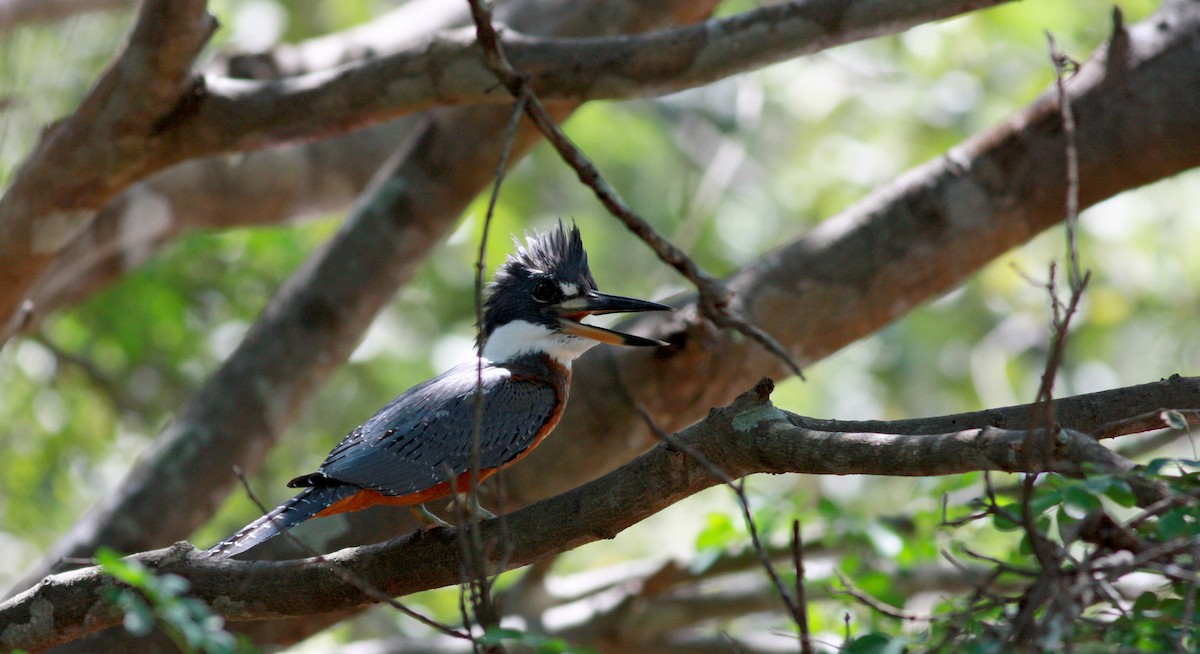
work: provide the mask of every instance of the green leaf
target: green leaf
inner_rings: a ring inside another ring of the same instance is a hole
[[[119,603],[124,613],[123,624],[126,630],[136,636],[145,636],[153,629],[155,622],[153,611],[143,600],[131,592],[123,593],[124,601]]]
[[[1056,514],[1056,519],[1059,537],[1063,543],[1068,543],[1073,536],[1072,531],[1074,527],[1078,524],[1079,519],[1070,515],[1065,506],[1060,506]]]
[[[504,641],[511,641],[535,648],[538,654],[562,654],[566,653],[579,654],[594,654],[592,650],[574,646],[564,639],[544,636],[545,635],[513,629],[496,627],[489,627],[478,641],[483,645],[500,645]]]
[[[1102,484],[1085,482],[1064,489],[1065,504],[1080,511],[1084,514],[1100,507],[1099,497],[1107,490],[1107,483]]]
[[[848,644],[843,651],[852,654],[899,654],[904,651],[907,640],[876,632],[874,632],[855,639]]]
[[[152,574],[144,566],[136,561],[123,559],[121,554],[107,547],[101,547],[95,552],[95,557],[101,569],[107,574],[120,581],[132,586],[139,588],[145,587]]]
[[[738,531],[729,515],[722,513],[709,513],[706,517],[707,524],[697,537],[696,542],[697,549],[726,549],[738,536]]]
[[[687,562],[687,569],[694,574],[702,573],[722,557],[724,550],[713,548],[701,549]]]
[[[1137,502],[1136,498],[1128,482],[1123,479],[1116,479],[1104,495],[1120,506],[1127,508],[1134,507]]]
[[[1162,472],[1162,469],[1172,462],[1172,459],[1166,458],[1158,458],[1152,460],[1145,465],[1145,472],[1150,476],[1160,476]]]
[[[1051,489],[1039,490],[1038,494],[1030,501],[1030,508],[1033,513],[1039,514],[1053,507],[1061,504],[1064,500],[1063,492],[1061,488],[1055,488]]]
[[[1188,424],[1186,419],[1180,412],[1173,410],[1167,410],[1160,414],[1166,424],[1173,429],[1184,431],[1188,430]]]
[[[1015,503],[1011,503],[999,507],[1003,510],[993,514],[993,523],[995,528],[1000,531],[1013,531],[1022,528],[1019,518],[1021,511],[1021,507]]]
[[[514,629],[497,627],[492,626],[488,628],[480,639],[480,644],[491,645],[499,645],[504,640],[512,640],[520,642],[527,636],[526,632]]]
[[[185,594],[190,586],[189,582],[185,578],[172,574],[165,574],[157,577],[157,588],[159,593],[167,597],[174,597]]]
[[[1197,525],[1189,507],[1180,507],[1164,513],[1159,519],[1157,528],[1160,537],[1164,540],[1194,536],[1197,532]]]
[[[1024,534],[1019,542],[1018,549],[1019,553],[1026,556],[1033,556],[1033,548],[1029,539],[1028,534]]]
[[[1133,605],[1134,612],[1145,612],[1158,608],[1159,600],[1158,596],[1153,592],[1149,591],[1145,591],[1136,599]]]

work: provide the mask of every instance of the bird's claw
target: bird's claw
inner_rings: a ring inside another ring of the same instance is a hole
[[[451,528],[453,525],[429,511],[423,504],[416,504],[411,507],[411,511],[413,515],[422,525],[422,529],[425,530],[441,527]]]
[[[479,503],[478,496],[474,494],[465,494],[461,495],[456,495],[455,498],[448,507],[451,511],[455,510],[456,505],[462,506],[467,516],[474,516],[481,520],[488,520],[496,518],[496,515],[485,508]]]

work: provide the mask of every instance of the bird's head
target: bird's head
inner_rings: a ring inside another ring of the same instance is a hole
[[[483,319],[483,357],[498,362],[510,361],[524,354],[544,353],[566,364],[597,343],[639,346],[661,346],[667,343],[582,323],[582,318],[594,314],[671,310],[668,306],[652,302],[600,293],[590,271],[578,227],[567,228],[560,221],[557,227],[542,233],[535,232],[502,264],[490,286]]]

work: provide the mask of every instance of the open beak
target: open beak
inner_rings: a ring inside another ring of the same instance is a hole
[[[628,334],[580,322],[586,315],[614,313],[657,311],[671,311],[673,307],[653,302],[595,292],[591,292],[585,295],[564,300],[557,307],[559,314],[558,321],[564,333],[591,339],[607,344],[637,346],[665,346],[670,344],[662,341]]]

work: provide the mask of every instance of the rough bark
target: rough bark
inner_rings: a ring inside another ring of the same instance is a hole
[[[0,33],[25,25],[57,21],[86,12],[120,9],[133,6],[136,0],[0,0]]]
[[[339,234],[299,270],[278,293],[236,351],[209,382],[193,397],[115,492],[90,511],[19,586],[30,585],[55,568],[62,557],[87,556],[100,544],[126,551],[144,550],[184,537],[207,520],[238,482],[230,473],[232,465],[254,471],[283,428],[331,371],[348,356],[375,314],[411,274],[495,170],[510,109],[481,107],[441,110],[426,118],[397,156],[396,163],[378,183],[369,201],[361,203]],[[623,27],[639,30],[672,18],[669,4],[655,3],[628,17]],[[537,140],[531,129],[522,128],[514,145],[514,161]],[[572,29],[615,28],[608,23],[571,23]],[[546,15],[527,16],[517,13],[511,19],[534,22]]]
[[[0,199],[0,300],[0,343],[21,327],[35,310],[26,299],[26,291],[43,269],[93,217],[94,211],[125,187],[151,171],[138,164],[144,160],[143,147],[190,110],[197,86],[191,72],[194,60],[216,27],[215,19],[207,13],[203,0],[147,0],[142,6],[137,22],[122,52],[105,71],[73,115],[47,129]]]
[[[60,557],[84,555],[102,542],[128,550],[145,549],[165,539],[183,537],[209,515],[222,495],[217,489],[232,489],[232,479],[224,472],[234,463],[253,470],[282,426],[335,363],[347,355],[369,317],[412,270],[398,262],[413,263],[430,248],[431,238],[416,239],[401,247],[396,237],[342,237],[324,256],[328,269],[352,260],[361,268],[347,269],[340,281],[325,281],[303,270],[274,303],[278,310],[268,313],[218,375],[190,404],[120,490],[92,512],[52,551],[46,562],[27,578],[27,584],[43,576]],[[443,150],[434,163],[416,167],[404,180],[409,189],[422,188],[422,202],[431,203],[431,184],[440,184],[428,170],[445,168],[440,161],[454,161],[460,179],[456,193],[444,193],[461,201],[457,206],[448,202],[437,208],[443,221],[454,215],[484,179],[470,177],[467,170],[486,171],[490,153],[484,149],[486,129],[471,129],[478,137],[463,140],[464,126],[458,125],[448,131],[458,137],[457,144],[476,143],[472,151],[446,156]],[[188,488],[205,488],[184,504],[189,510],[172,512],[170,520],[160,518],[164,488],[171,488],[173,499],[188,494]],[[323,326],[319,317],[337,317],[335,325]],[[206,462],[198,472],[191,462],[200,457]],[[435,152],[425,142],[414,152]],[[367,269],[374,284],[360,284]],[[405,218],[431,226],[431,218]],[[386,248],[365,246],[394,243],[390,255]],[[347,302],[346,310],[334,310],[338,302]],[[399,202],[400,216],[410,209]],[[297,351],[311,352],[309,356],[294,356]],[[303,297],[311,291],[317,299]],[[503,112],[490,112],[499,119]],[[417,233],[430,234],[424,227]]]
[[[750,264],[726,280],[749,317],[783,343],[801,362],[813,362],[879,329],[918,305],[952,288],[988,262],[1063,220],[1066,192],[1065,142],[1055,96],[1050,92],[1002,124],[961,144],[939,159],[915,169],[809,233]],[[653,444],[655,438],[629,406],[630,396],[644,404],[664,429],[679,429],[763,375],[778,375],[784,370],[780,362],[742,339],[714,333],[687,308],[668,318],[646,317],[643,330],[678,345],[668,356],[608,349],[591,351],[581,360],[570,405],[556,435],[506,475],[506,490],[513,505],[527,504],[609,471]],[[1107,197],[1200,166],[1200,3],[1168,3],[1158,15],[1114,36],[1068,83],[1076,118],[1082,206],[1091,206]]]
[[[28,290],[48,264],[117,192],[157,171],[187,159],[225,152],[253,150],[276,144],[339,133],[441,106],[472,104],[509,104],[510,98],[494,91],[495,77],[483,63],[471,30],[438,36],[411,49],[294,77],[259,81],[204,76],[180,83],[203,41],[187,42],[185,28],[206,37],[212,23],[186,16],[174,24],[138,25],[130,42],[177,69],[139,79],[138,61],[123,57],[113,64],[111,78],[131,77],[138,83],[122,89],[146,97],[146,110],[137,102],[114,102],[99,91],[45,141],[0,202],[0,253],[10,263],[0,271],[0,320],[10,327],[0,333],[5,340],[40,310],[28,301]],[[695,86],[784,58],[907,27],[1005,0],[927,0],[905,3],[874,3],[823,0],[766,7],[699,25],[632,36],[561,39],[516,36],[507,47],[510,56],[544,98],[573,107],[586,100],[656,94]],[[145,38],[151,29],[181,31],[179,38],[157,42]],[[62,192],[36,194],[40,184]],[[62,165],[70,164],[72,175],[58,176]]]
[[[1048,95],[1000,126],[965,143],[944,157],[911,173],[802,238],[732,276],[730,282],[750,316],[806,361],[814,361],[881,327],[905,311],[953,286],[986,262],[1060,221],[1065,194],[1063,140],[1056,104]],[[676,429],[729,399],[730,388],[744,387],[759,374],[778,374],[780,363],[742,341],[714,332],[686,308],[667,321],[645,320],[642,330],[671,340],[677,348],[664,354],[598,349],[579,362],[570,406],[555,436],[505,476],[508,507],[520,507],[616,468],[652,445],[655,438],[630,408],[631,397],[646,405],[664,428]],[[1168,5],[1158,17],[1115,36],[1113,47],[1097,54],[1069,84],[1076,112],[1084,206],[1138,185],[1169,176],[1200,164],[1200,61],[1197,57],[1197,7],[1187,3]],[[415,526],[381,509],[318,522],[308,534],[309,541],[327,550],[390,538]],[[293,623],[296,638],[323,623],[325,618],[308,617]],[[282,541],[261,551],[266,556],[295,556]],[[1112,167],[1113,160],[1140,161],[1135,165]]]
[[[1088,463],[1101,472],[1125,472],[1134,466],[1078,430],[1006,430],[990,427],[941,434],[911,435],[814,431],[800,426],[805,420],[770,404],[771,381],[762,380],[749,392],[617,470],[591,482],[508,515],[481,523],[483,542],[500,545],[483,548],[495,570],[515,569],[599,539],[611,539],[628,527],[701,490],[754,473],[847,474],[929,476],[981,471],[1054,471],[1077,477]],[[214,561],[198,557],[198,551],[187,542],[132,557],[161,573],[177,574],[189,580],[192,594],[231,620],[271,620],[359,608],[375,602],[361,588],[348,584],[324,563],[310,559],[282,562]],[[0,646],[38,651],[122,621],[103,594],[114,582],[95,567],[55,575],[0,606]],[[324,557],[388,595],[397,596],[458,583],[462,572],[459,540],[453,528],[414,533],[387,543],[346,549]],[[1021,447],[1030,438],[1049,438],[1054,444],[1050,449]]]
[[[351,44],[319,42],[286,57],[288,61],[304,56],[337,61],[368,48],[372,56],[282,79],[274,77],[276,61],[238,60],[240,68],[262,68],[267,80],[244,80],[210,74],[189,110],[172,121],[167,132],[144,143],[140,161],[125,164],[159,169],[177,161],[221,152],[254,150],[304,137],[325,136],[445,105],[509,103],[508,95],[495,92],[495,78],[483,62],[471,29],[432,35],[415,44],[411,28],[385,42],[375,27],[346,37]],[[573,105],[592,99],[648,96],[694,87],[778,61],[1006,1],[1002,0],[928,0],[906,3],[878,3],[825,0],[768,6],[726,18],[644,34],[579,38],[547,38],[506,31],[505,50],[544,100]],[[116,278],[131,265],[122,255],[132,250],[138,263],[156,244],[188,224],[170,219],[177,198],[148,183],[79,227],[86,232],[56,258],[59,265],[51,271],[35,270],[39,278],[26,297],[33,299],[33,313],[22,318],[29,327],[67,298],[78,297]],[[456,23],[455,13],[443,10],[432,17],[434,28]],[[423,17],[429,13],[423,6],[397,13],[399,18]],[[6,301],[0,291],[0,316]]]
[[[1060,220],[1064,192],[1062,135],[1054,102],[1047,97],[999,128],[968,142],[940,161],[929,164],[807,236],[735,275],[733,281],[750,313],[806,360],[814,360],[876,329],[914,305],[945,290],[990,259]],[[1070,85],[1078,121],[1083,199],[1086,206],[1121,191],[1196,166],[1200,151],[1197,126],[1200,82],[1195,3],[1170,4],[1157,18],[1117,36],[1111,51],[1094,59]],[[559,433],[510,475],[507,483],[514,505],[543,497],[607,470],[643,450],[652,441],[638,419],[628,416],[625,391],[647,404],[666,426],[679,425],[715,403],[742,380],[777,370],[778,363],[748,346],[710,332],[686,312],[668,324],[648,328],[673,337],[678,348],[670,358],[655,359],[628,354],[591,356],[580,365],[572,408]],[[384,532],[364,530],[347,537],[363,543]]]

